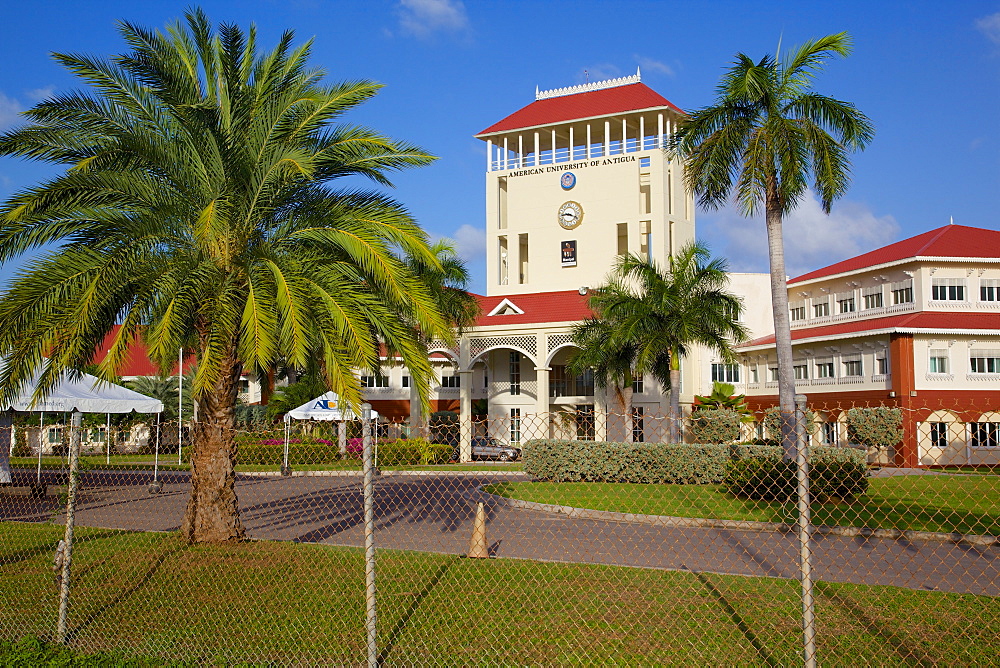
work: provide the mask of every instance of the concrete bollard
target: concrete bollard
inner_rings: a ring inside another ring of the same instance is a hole
[[[489,558],[489,554],[486,533],[486,523],[485,510],[483,502],[478,502],[476,514],[473,526],[473,530],[468,549],[467,558]]]

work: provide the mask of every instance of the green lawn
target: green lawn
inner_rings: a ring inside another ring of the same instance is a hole
[[[834,504],[813,504],[813,523],[818,524],[997,535],[1000,530],[1000,479],[995,476],[962,475],[958,476],[897,476],[871,479],[869,492],[853,501]],[[795,504],[742,500],[729,495],[720,485],[663,485],[593,483],[500,482],[487,487],[487,491],[504,496],[538,502],[599,510],[682,517],[780,522],[789,522],[795,519]]]
[[[446,555],[379,550],[379,647],[386,665],[611,665],[790,665],[798,663],[799,611],[798,583],[794,581],[603,566],[544,563],[516,560],[469,560]],[[232,546],[185,546],[176,535],[80,529],[74,564],[75,580],[70,620],[72,646],[83,651],[108,651],[206,663],[363,664],[363,553],[356,549],[289,543],[255,542]],[[819,583],[817,590],[819,662],[843,665],[937,663],[965,665],[994,663],[999,649],[1000,600],[991,597],[908,590],[900,588]],[[57,609],[51,568],[53,549],[63,530],[57,525],[2,523],[0,535],[0,639],[51,634]]]

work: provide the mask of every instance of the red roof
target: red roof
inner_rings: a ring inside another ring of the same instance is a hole
[[[939,228],[889,245],[797,277],[789,281],[789,285],[817,278],[854,271],[905,259],[922,257],[987,258],[1000,258],[1000,231],[957,225],[947,225]]]
[[[992,330],[1000,332],[1000,313],[987,313],[939,312],[925,311],[875,318],[865,319],[807,328],[793,329],[791,335],[793,341],[805,339],[830,337],[839,335],[890,330],[904,332],[912,330]],[[776,337],[772,334],[746,343],[738,347],[743,348],[773,344]]]
[[[584,320],[591,316],[593,312],[587,307],[588,296],[579,294],[577,290],[520,294],[501,296],[477,296],[483,313],[476,322],[477,326],[486,326],[510,324],[524,324],[562,322],[572,322]],[[496,315],[492,316],[488,315],[505,299],[522,311],[522,314]]]
[[[149,358],[146,347],[139,338],[130,347],[124,366],[116,370],[118,375],[126,377],[141,376],[159,376],[159,370]],[[104,360],[120,327],[117,324],[105,338],[102,344],[94,354],[93,363],[98,364]],[[194,365],[195,359],[193,355],[185,355],[185,371],[189,370]],[[170,374],[176,374],[176,363],[171,366]]]
[[[681,109],[642,83],[632,84],[538,100],[517,111],[479,133],[476,137],[524,128],[557,123],[578,119],[596,117],[646,109],[668,107],[682,113]]]

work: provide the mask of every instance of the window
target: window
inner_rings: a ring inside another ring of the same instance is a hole
[[[949,371],[948,358],[948,354],[946,350],[941,350],[931,349],[929,355],[928,373],[947,374]]]
[[[799,365],[793,365],[794,378],[797,380],[808,379],[808,364],[803,364]]]
[[[509,355],[509,391],[510,395],[520,395],[521,391],[521,375],[520,371],[521,357],[521,353],[512,350]]]
[[[822,302],[813,304],[814,317],[819,318],[826,317],[830,315],[829,301],[824,301]]]
[[[519,275],[518,280],[519,284],[528,284],[528,234],[519,234]]]
[[[852,360],[843,360],[844,376],[851,376],[855,377],[863,375],[862,362],[859,358]]]
[[[249,379],[241,379],[239,382],[239,394],[245,394],[249,393]]]
[[[804,320],[806,317],[806,311],[805,306],[798,306],[790,309],[790,320],[795,321]]]
[[[931,446],[934,447],[943,449],[948,447],[949,442],[948,423],[942,422],[929,422],[930,432],[930,436]]]
[[[877,375],[886,375],[889,373],[888,358],[884,356],[875,358],[876,370]]]
[[[735,364],[729,364],[713,363],[711,366],[711,378],[713,382],[740,383],[739,365]]]
[[[979,448],[982,447],[997,447],[1000,442],[1000,423],[994,422],[975,422],[970,424],[971,446]]]
[[[989,302],[996,302],[1000,301],[1000,279],[982,279],[980,282],[980,301]]]
[[[633,377],[632,386],[632,390],[634,394],[640,394],[644,392],[644,378],[640,375]]]
[[[632,438],[633,442],[644,442],[644,407],[632,407]]]
[[[595,425],[594,405],[578,405],[576,409],[577,440],[585,440],[594,441],[596,432]]]
[[[978,374],[987,374],[1000,373],[1000,350],[984,350],[980,351],[970,351],[970,367],[971,373]]]
[[[498,236],[498,285],[508,285],[508,245],[506,236]]]
[[[91,429],[89,441],[94,442],[98,442],[102,443],[106,441],[106,429],[107,428],[103,427]]]
[[[461,386],[460,382],[462,377],[458,375],[451,375],[449,376],[442,376],[441,381],[441,388],[460,388]]]
[[[834,366],[833,362],[819,362],[815,364],[816,378],[834,378]]]
[[[373,376],[369,375],[362,375],[360,378],[361,386],[364,388],[384,388],[389,386],[388,379],[385,375],[377,375]]]
[[[406,375],[403,375],[401,381],[402,382],[401,387],[404,388],[409,388],[410,386],[410,376]]]
[[[520,408],[510,408],[510,443],[519,443],[521,439],[521,413]]]
[[[932,279],[932,300],[939,301],[963,301],[966,299],[965,292],[965,280],[960,278],[943,278],[941,279]]]
[[[883,307],[883,298],[880,286],[875,288],[866,289],[863,298],[864,309],[874,309]]]
[[[838,441],[838,423],[833,421],[822,423],[822,441],[824,445],[835,445]]]
[[[750,375],[751,383],[755,384],[759,383],[759,375],[758,368],[755,366],[750,369]]]
[[[848,313],[856,311],[855,300],[853,294],[848,293],[850,296],[839,295],[837,300],[838,308],[838,313]]]
[[[778,367],[769,367],[769,381],[778,381],[779,378],[778,373]]]
[[[617,223],[617,256],[625,256],[628,252],[628,223]]]
[[[594,371],[589,369],[575,377],[575,392],[576,396],[594,396]]]
[[[649,157],[642,157],[639,159],[640,167],[650,167],[651,161]],[[640,149],[642,148],[640,145]]]
[[[62,439],[62,429],[58,428],[50,428],[48,431],[48,442],[51,444],[56,444],[61,443]]]
[[[549,388],[550,388],[550,397],[567,396],[567,371],[565,365],[551,365]]]
[[[913,303],[913,295],[912,280],[898,282],[892,283],[890,287],[893,305]]]

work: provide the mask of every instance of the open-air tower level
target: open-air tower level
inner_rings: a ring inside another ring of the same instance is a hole
[[[644,84],[638,72],[633,76],[535,93],[536,100],[476,135],[487,143],[486,186],[487,296],[506,295],[578,289],[601,284],[619,255],[629,252],[661,262],[673,251],[694,238],[694,206],[683,186],[680,163],[669,160],[662,149],[682,116],[680,109]]]

